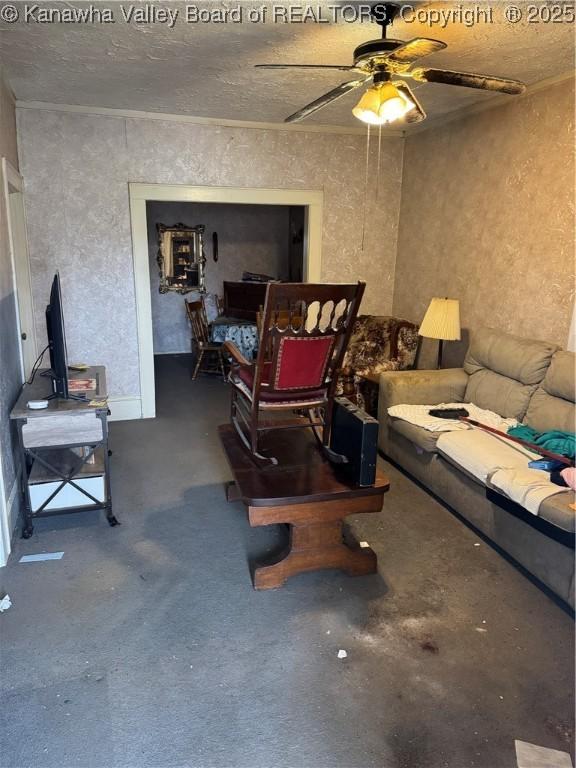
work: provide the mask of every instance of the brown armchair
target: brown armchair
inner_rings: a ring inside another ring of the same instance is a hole
[[[258,464],[277,464],[276,459],[261,452],[259,441],[261,434],[270,430],[311,427],[328,452],[332,410],[338,374],[366,284],[340,285],[298,283],[268,284],[261,324],[258,354],[255,363],[246,360],[232,342],[225,342],[224,347],[233,359],[230,381],[232,385],[231,420],[240,438]],[[290,413],[289,418],[277,419],[280,412]]]
[[[342,394],[373,415],[377,417],[377,408],[379,377],[384,371],[414,368],[419,345],[418,326],[408,321],[389,316],[379,316],[363,315],[356,318],[344,360],[336,394]]]

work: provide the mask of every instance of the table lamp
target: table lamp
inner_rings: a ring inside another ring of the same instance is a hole
[[[459,304],[459,300],[455,299],[441,298],[434,297],[431,301],[419,329],[419,335],[425,337],[439,340],[438,353],[438,361],[437,365],[438,369],[442,367],[442,362],[443,342],[451,340],[460,340],[461,334]]]

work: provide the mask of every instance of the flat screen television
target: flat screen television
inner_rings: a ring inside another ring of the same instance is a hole
[[[57,272],[53,280],[50,295],[50,301],[46,309],[46,321],[50,361],[50,370],[45,373],[51,378],[53,383],[53,397],[69,399],[68,384],[68,372],[66,344],[61,289],[59,274]]]

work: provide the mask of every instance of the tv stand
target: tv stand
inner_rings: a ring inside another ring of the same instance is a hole
[[[96,378],[96,391],[90,393],[95,406],[88,397],[75,394],[70,399],[63,399],[48,391],[48,371],[44,371],[30,384],[25,384],[10,416],[17,428],[21,467],[20,471],[24,522],[22,532],[23,538],[29,538],[33,532],[33,519],[40,517],[102,509],[111,527],[119,523],[112,511],[108,441],[108,414],[105,368],[100,365],[81,372],[69,372],[69,379]],[[49,400],[47,408],[40,410],[27,409],[29,400]]]

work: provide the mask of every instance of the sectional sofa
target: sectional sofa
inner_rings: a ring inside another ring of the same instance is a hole
[[[549,497],[540,506],[538,515],[533,514],[469,473],[453,459],[442,454],[437,445],[438,434],[388,415],[389,406],[405,403],[434,405],[453,402],[469,402],[507,418],[515,418],[541,432],[555,429],[574,432],[576,416],[575,399],[575,354],[561,350],[554,344],[514,336],[491,329],[482,329],[473,335],[462,369],[396,371],[383,373],[380,380],[379,413],[380,428],[379,449],[484,534],[570,606],[574,607],[574,537],[576,512],[569,506],[574,502],[574,492],[568,491]]]

